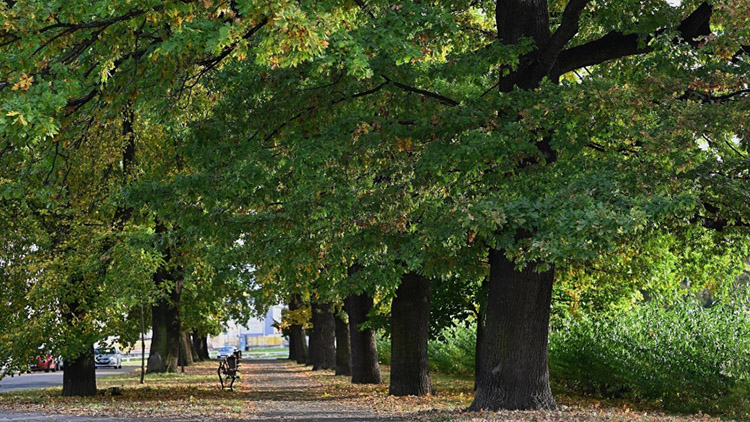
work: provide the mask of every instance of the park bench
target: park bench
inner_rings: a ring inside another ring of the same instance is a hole
[[[230,391],[233,391],[233,385],[236,379],[239,378],[239,369],[241,358],[241,351],[237,351],[221,361],[217,372],[222,390],[228,387]],[[231,378],[231,383],[230,381],[227,387],[227,383]]]

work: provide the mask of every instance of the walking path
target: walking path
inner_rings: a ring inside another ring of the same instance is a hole
[[[256,415],[258,420],[267,421],[277,421],[281,419],[297,421],[318,421],[337,422],[370,421],[399,421],[404,420],[392,415],[379,414],[373,409],[358,406],[351,403],[343,404],[327,398],[320,384],[304,374],[304,367],[275,360],[260,360],[243,363],[242,371],[248,374],[242,381],[249,383],[251,395],[257,398],[256,404],[258,411]]]

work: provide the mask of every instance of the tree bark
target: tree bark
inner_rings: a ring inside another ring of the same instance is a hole
[[[335,375],[351,375],[351,366],[350,343],[349,326],[347,322],[343,319],[342,312],[338,312],[335,316],[336,355]]]
[[[475,345],[474,386],[475,391],[477,388],[477,381],[482,363],[482,358],[481,354],[485,336],[485,319],[487,303],[486,302],[487,297],[486,290],[488,286],[488,279],[486,276],[482,281],[479,293],[483,297],[478,297],[476,301],[478,302],[477,311],[476,344]]]
[[[153,326],[151,346],[147,369],[147,373],[178,372],[180,345],[182,341],[179,305],[183,280],[180,270],[169,271],[163,265],[154,275],[154,281],[158,287],[172,280],[173,282],[167,297],[162,297],[152,308],[152,322]],[[162,233],[167,230],[163,225],[157,225],[157,233]],[[168,250],[165,254],[165,263],[170,261],[171,254]]]
[[[71,361],[66,361],[64,366],[63,377],[63,385],[62,396],[94,396],[97,392],[95,367],[93,345],[87,347],[87,351]]]
[[[203,346],[202,348],[203,352],[203,356],[204,360],[209,360],[210,358],[209,349],[208,345],[207,340],[208,337],[205,335],[201,337],[201,339]]]
[[[556,409],[556,404],[551,392],[549,381],[547,348],[551,294],[554,277],[554,267],[538,273],[538,264],[528,264],[522,271],[517,271],[513,262],[506,258],[503,250],[489,249],[490,272],[484,331],[481,340],[475,398],[469,410],[489,409],[531,410]],[[534,38],[537,49],[520,59],[521,65],[499,80],[499,90],[507,92],[517,88],[528,90],[536,88],[545,76],[557,83],[553,69],[560,51],[577,30],[577,20],[586,2],[570,2],[564,25],[553,36],[549,27],[547,0],[501,0],[496,4],[496,18],[498,37],[506,44],[514,44],[523,37]],[[557,160],[557,152],[550,146],[550,138],[546,135],[536,145],[545,158],[543,163],[550,164]],[[519,165],[519,170],[538,164],[534,160],[526,160]],[[522,228],[516,240],[534,235]]]
[[[189,333],[182,333],[180,336],[179,362],[179,366],[189,366],[194,364],[194,359],[192,347],[192,343],[189,338]]]
[[[307,354],[305,358],[305,365],[313,365],[314,354],[319,353],[318,350],[320,347],[318,344],[318,338],[315,334],[315,328],[314,326],[309,329],[309,343],[307,351]]]
[[[204,350],[204,345],[203,338],[197,334],[194,330],[191,335],[192,339],[193,346],[192,346],[195,352],[195,357],[198,362],[206,360],[205,356],[207,351]]]
[[[302,324],[295,324],[290,326],[289,341],[290,351],[289,359],[295,361],[300,364],[304,364],[307,359],[307,347],[304,328]],[[292,294],[289,304],[289,310],[294,311],[299,309],[304,306],[301,295],[297,294]]]
[[[539,273],[535,264],[529,264],[521,271],[516,270],[514,263],[507,259],[503,251],[491,249],[489,254],[490,270],[488,301],[486,312],[486,330],[481,352],[482,362],[478,376],[476,394],[470,410],[489,410],[508,409],[512,410],[543,409],[556,409],[556,404],[550,389],[547,359],[548,333],[551,296],[554,277],[554,268]]]
[[[381,374],[379,365],[375,330],[363,326],[368,320],[368,315],[373,307],[373,298],[364,293],[359,295],[350,295],[345,300],[345,308],[349,318],[350,351],[351,359],[352,383],[361,384],[378,384],[382,382]]]
[[[328,369],[334,369],[336,362],[335,335],[335,320],[331,310],[331,303],[318,304],[319,303],[312,303],[312,314],[314,330],[312,335],[316,337],[315,348],[312,352],[313,370]]]
[[[411,395],[418,396],[423,396],[432,392],[428,355],[429,319],[431,284],[429,279],[414,272],[405,273],[392,301],[391,312],[391,372],[389,394],[397,396]]]

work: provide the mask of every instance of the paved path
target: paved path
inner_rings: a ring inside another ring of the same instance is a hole
[[[0,381],[0,393],[12,391],[38,389],[62,386],[63,378],[63,371],[56,372],[34,372],[29,374],[17,375],[13,377],[7,376]],[[124,366],[120,369],[108,368],[102,368],[96,369],[96,377],[99,378],[129,372],[140,367],[138,366]]]
[[[257,420],[266,421],[276,421],[280,420],[342,422],[367,421],[399,421],[404,420],[393,416],[378,414],[371,409],[341,403],[321,397],[320,385],[309,377],[303,374],[303,367],[274,360],[255,360],[242,364],[242,372],[248,374],[243,377],[249,382],[252,396],[257,398],[256,404],[258,412],[255,416]]]

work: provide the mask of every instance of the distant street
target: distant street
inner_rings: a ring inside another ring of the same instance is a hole
[[[29,374],[17,375],[13,377],[7,376],[0,381],[0,393],[11,391],[38,389],[53,387],[58,386],[62,386],[63,378],[63,371],[45,373],[43,372],[33,372]],[[139,368],[141,366],[124,366],[120,369],[106,368],[100,368],[96,370],[96,378],[111,376],[118,374],[126,373]]]

